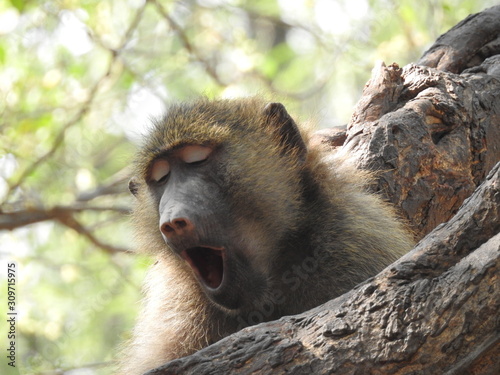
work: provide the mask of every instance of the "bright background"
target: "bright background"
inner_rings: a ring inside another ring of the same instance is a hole
[[[134,247],[127,218],[132,199],[127,190],[128,168],[136,145],[152,116],[160,115],[166,102],[200,96],[229,98],[257,94],[281,101],[300,119],[313,119],[320,126],[345,125],[376,60],[403,65],[417,60],[439,35],[470,14],[495,4],[494,0],[187,0],[181,1],[97,0],[0,1],[0,319],[0,374],[16,374],[6,365],[7,331],[6,263],[17,262],[17,371],[22,374],[111,374],[117,345],[127,338],[137,312],[141,281],[150,260],[124,252]]]

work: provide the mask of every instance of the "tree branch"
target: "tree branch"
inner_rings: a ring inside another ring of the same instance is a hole
[[[75,203],[74,205],[68,206],[56,206],[49,209],[39,207],[35,207],[9,212],[0,212],[0,230],[12,230],[27,225],[49,220],[58,220],[66,216],[86,211],[113,211],[122,214],[130,214],[130,208],[126,207],[107,207],[97,206]]]
[[[201,56],[199,52],[191,42],[185,32],[179,24],[173,19],[159,2],[155,0],[147,0],[154,4],[160,14],[167,22],[173,31],[175,31],[179,37],[181,42],[185,48],[194,59],[202,64],[206,71],[214,80],[218,85],[222,86],[226,86],[226,83],[222,81],[220,77],[213,66],[205,59]]]
[[[133,32],[137,27],[143,15],[145,3],[137,12],[129,27],[123,37],[120,44],[116,50],[105,47],[112,55],[105,71],[97,81],[91,87],[88,97],[79,109],[74,117],[63,125],[57,134],[49,150],[32,162],[21,174],[16,181],[10,184],[9,189],[4,199],[3,203],[7,202],[12,192],[22,185],[23,183],[37,168],[54,155],[64,142],[66,131],[83,119],[91,109],[98,91],[105,81],[111,74],[117,59],[122,50],[128,42]],[[87,30],[87,33],[95,42],[96,38]]]
[[[66,226],[76,231],[84,236],[92,243],[98,247],[111,254],[121,252],[130,252],[130,250],[118,247],[104,243],[94,236],[91,231],[84,227],[80,222],[75,219],[74,215],[81,212],[96,211],[113,211],[122,214],[130,214],[130,209],[126,207],[110,207],[92,206],[85,204],[76,203],[71,206],[56,206],[50,209],[38,208],[30,208],[13,212],[4,213],[0,212],[0,230],[11,230],[31,224],[49,220],[57,221]]]
[[[110,245],[102,242],[96,237],[88,230],[71,214],[66,213],[58,216],[57,220],[68,227],[74,230],[88,239],[92,243],[106,252],[110,254],[121,253],[127,253],[131,252],[130,250]]]
[[[454,73],[459,73],[469,67],[478,65],[486,58],[500,53],[500,8],[495,6],[478,13],[469,16],[446,33],[439,37],[430,49],[426,51],[417,64],[432,67],[437,69]]]

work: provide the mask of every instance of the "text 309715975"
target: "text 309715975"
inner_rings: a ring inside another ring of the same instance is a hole
[[[8,339],[7,355],[8,365],[12,367],[16,367],[16,318],[17,314],[16,309],[16,263],[11,262],[6,266],[8,267],[7,272],[7,320],[8,326],[7,341]]]

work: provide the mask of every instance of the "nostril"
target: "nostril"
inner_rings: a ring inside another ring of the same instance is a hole
[[[182,218],[176,218],[171,221],[163,223],[160,228],[161,231],[166,237],[171,238],[172,236],[185,235],[192,229],[192,224],[188,219]]]
[[[166,223],[162,225],[161,230],[163,233],[167,234],[175,232],[175,230],[170,224]]]

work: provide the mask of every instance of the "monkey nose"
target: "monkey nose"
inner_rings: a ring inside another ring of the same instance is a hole
[[[194,226],[190,220],[186,218],[176,218],[168,222],[165,222],[160,225],[160,230],[167,239],[171,239],[178,236],[184,236],[189,234],[193,232]]]

